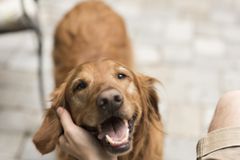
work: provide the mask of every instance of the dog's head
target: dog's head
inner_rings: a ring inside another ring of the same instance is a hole
[[[34,142],[39,151],[44,154],[53,150],[58,142],[58,138],[62,133],[61,126],[56,113],[56,108],[59,106],[64,106],[70,113],[75,124],[79,125],[87,130],[97,138],[106,150],[112,154],[116,154],[118,155],[126,153],[132,149],[132,142],[134,139],[135,133],[140,132],[138,129],[144,122],[146,118],[153,118],[152,116],[159,118],[157,103],[158,103],[156,92],[154,90],[153,84],[156,80],[150,77],[135,73],[131,70],[124,66],[111,60],[100,60],[83,64],[75,68],[69,75],[65,82],[54,92],[52,106],[47,113],[41,127],[35,135],[33,139]]]

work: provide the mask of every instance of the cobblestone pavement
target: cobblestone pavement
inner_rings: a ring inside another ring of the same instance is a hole
[[[240,0],[234,0],[140,0],[106,0],[109,4],[125,18],[130,36],[132,40],[135,52],[136,69],[141,72],[154,76],[163,82],[164,87],[159,87],[160,96],[162,101],[161,110],[165,126],[166,139],[165,142],[165,160],[186,160],[195,159],[195,146],[199,138],[205,134],[216,104],[218,99],[224,92],[234,89],[239,89],[240,83]],[[0,159],[11,160],[49,160],[54,157],[53,153],[46,156],[41,156],[34,147],[31,141],[31,136],[33,132],[39,125],[42,118],[38,96],[36,68],[37,68],[36,45],[36,40],[33,34],[29,32],[21,33],[0,35]],[[74,0],[41,0],[40,3],[42,27],[44,32],[44,49],[45,59],[44,69],[45,73],[46,91],[48,94],[52,89],[53,83],[51,71],[51,60],[50,55],[52,47],[52,35],[56,23],[63,14],[77,2]]]

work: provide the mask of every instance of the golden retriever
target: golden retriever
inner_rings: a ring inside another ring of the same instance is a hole
[[[132,63],[132,52],[131,47],[122,18],[101,1],[88,1],[80,4],[73,8],[61,21],[56,30],[53,56],[54,58],[56,88],[52,97],[52,106],[47,112],[44,120],[40,128],[33,137],[33,141],[39,151],[43,154],[49,153],[57,147],[58,153],[58,160],[75,160],[75,158],[61,150],[57,145],[59,137],[63,133],[61,125],[56,113],[57,107],[62,106],[66,108],[70,113],[75,124],[84,128],[92,134],[99,142],[105,150],[111,154],[116,154],[119,160],[162,160],[163,136],[161,118],[158,111],[158,98],[154,87],[155,79],[135,72],[131,69]]]

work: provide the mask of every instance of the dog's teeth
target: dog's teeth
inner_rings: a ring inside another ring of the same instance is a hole
[[[128,141],[129,137],[129,128],[128,130],[127,128],[126,133],[123,138],[122,140],[118,141],[114,141],[109,135],[105,135],[106,139],[108,143],[114,145],[118,145]]]
[[[113,144],[113,145],[117,144],[117,142],[113,140],[112,139],[109,135],[106,135],[106,138],[109,144]]]
[[[124,120],[125,127],[126,125],[128,128],[129,124],[128,126],[128,121],[126,120]]]

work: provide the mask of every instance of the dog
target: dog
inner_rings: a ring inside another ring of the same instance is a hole
[[[84,128],[94,136],[109,154],[113,154],[117,155],[119,160],[162,160],[163,150],[163,127],[158,109],[158,97],[154,87],[157,80],[151,77],[136,72],[132,70],[133,61],[130,41],[128,37],[123,19],[109,7],[101,1],[89,1],[80,3],[69,12],[65,16],[58,25],[55,34],[53,57],[54,61],[54,71],[56,88],[52,95],[52,102],[51,107],[47,111],[41,126],[33,137],[33,141],[37,149],[43,154],[49,153],[57,147],[58,155],[58,160],[75,160],[75,158],[61,150],[57,145],[59,136],[64,133],[56,113],[57,107],[62,106],[66,108],[70,113],[75,124]]]

